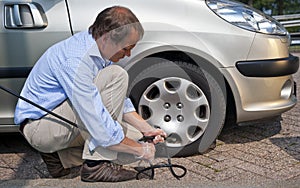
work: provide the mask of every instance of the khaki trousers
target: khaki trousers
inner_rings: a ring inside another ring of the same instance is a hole
[[[64,167],[64,168],[68,168],[81,165],[84,159],[97,160],[118,160],[118,152],[101,147],[97,147],[93,152],[89,151],[88,145],[90,140],[90,136],[80,119],[76,112],[72,107],[71,103],[67,100],[53,110],[53,112],[58,114],[76,123],[79,127],[79,129],[49,114],[38,120],[29,121],[27,125],[23,128],[24,135],[28,142],[36,149],[41,152],[48,153],[57,152]],[[116,65],[111,65],[101,70],[98,74],[94,81],[100,93],[104,105],[110,113],[113,119],[118,121],[122,126],[126,136],[135,140],[142,137],[142,134],[137,130],[128,124],[122,121],[124,104],[124,100],[126,95],[128,84],[128,74],[124,69]]]

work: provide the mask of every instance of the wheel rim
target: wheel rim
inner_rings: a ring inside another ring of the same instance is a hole
[[[153,83],[146,89],[142,95],[138,106],[139,112],[148,123],[153,126],[158,128],[162,128],[168,135],[166,142],[168,147],[182,147],[199,139],[206,129],[210,115],[209,103],[204,93],[197,85],[190,81],[185,79],[174,77],[169,77],[157,81]]]

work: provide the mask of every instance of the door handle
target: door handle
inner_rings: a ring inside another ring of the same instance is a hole
[[[35,3],[17,3],[15,4],[6,4],[5,7],[4,11],[5,19],[5,27],[9,29],[22,29],[39,28],[43,28],[47,26],[48,25],[47,20],[45,13],[43,9],[39,4]]]
[[[22,26],[23,25],[21,19],[19,8],[19,5],[17,4],[15,5],[13,5],[13,15],[14,21],[16,26]]]

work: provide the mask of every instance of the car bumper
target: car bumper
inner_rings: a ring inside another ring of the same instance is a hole
[[[240,73],[245,76],[250,77],[272,77],[289,75],[293,74],[297,72],[299,67],[299,58],[295,56],[291,55],[287,58],[285,58],[270,60],[246,61],[240,61],[236,63],[236,66]]]

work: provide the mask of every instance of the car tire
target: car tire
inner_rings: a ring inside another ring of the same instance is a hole
[[[159,61],[137,74],[129,86],[128,94],[137,110],[140,115],[151,125],[157,128],[162,128],[168,135],[166,142],[168,152],[170,156],[189,156],[198,153],[204,153],[216,139],[222,128],[225,120],[226,105],[224,92],[221,88],[220,84],[216,81],[212,75],[205,70],[186,62],[178,61],[172,61],[161,59]],[[163,147],[157,147],[157,156],[164,156],[166,152]]]

